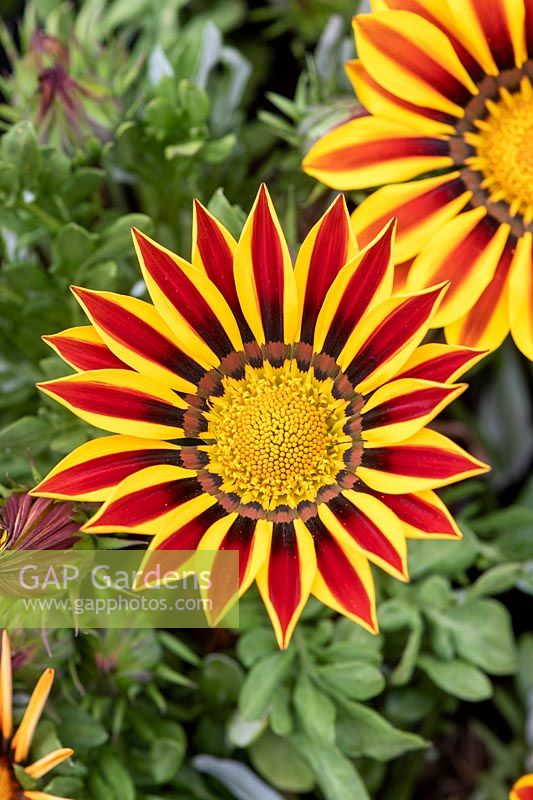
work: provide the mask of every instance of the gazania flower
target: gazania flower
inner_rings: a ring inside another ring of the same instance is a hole
[[[135,245],[153,305],[131,297],[73,288],[92,324],[48,337],[49,342],[79,373],[42,384],[41,389],[87,421],[118,435],[88,442],[65,458],[34,490],[39,495],[104,502],[84,529],[93,532],[120,531],[153,535],[151,550],[238,550],[240,593],[256,578],[282,647],[286,645],[309,594],[368,628],[376,630],[374,594],[369,559],[404,581],[406,577],[406,537],[458,537],[457,527],[432,489],[485,471],[486,467],[426,424],[466,387],[452,382],[481,356],[468,348],[434,344],[419,347],[446,287],[442,286],[391,298],[393,227],[390,223],[366,249],[358,251],[343,198],[339,197],[305,239],[293,270],[288,248],[266,189],[262,186],[238,243],[199,203],[196,207],[191,264],[134,230]]]
[[[510,800],[533,800],[533,774],[527,774],[520,778],[514,785],[510,794]]]
[[[0,511],[0,551],[9,550],[54,550],[69,549],[76,541],[76,535],[80,527],[72,520],[73,509],[71,503],[56,503],[43,498],[32,498],[28,493],[10,495]]]
[[[68,748],[59,749],[27,766],[21,766],[27,761],[33,736],[52,687],[55,672],[51,669],[47,669],[37,683],[19,727],[13,736],[12,687],[12,670],[10,642],[7,634],[4,630],[2,638],[2,646],[0,662],[0,723],[2,735],[0,754],[0,799],[5,800],[68,800],[39,791],[24,789],[15,775],[15,767],[24,770],[28,777],[37,780],[49,773],[52,769],[70,757],[74,751]]]
[[[366,245],[390,216],[398,217],[397,262],[413,262],[406,281],[410,291],[448,280],[452,283],[431,324],[444,327],[448,342],[493,349],[498,347],[510,329],[518,347],[533,360],[533,161],[531,143],[533,132],[533,4],[520,0],[375,0],[373,13],[354,18],[358,59],[347,64],[347,71],[360,100],[371,115],[349,121],[325,135],[308,153],[303,169],[338,190],[384,186],[363,202],[355,212],[354,224],[361,242]]]

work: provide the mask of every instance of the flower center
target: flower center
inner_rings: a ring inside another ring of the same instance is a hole
[[[320,489],[335,482],[337,474],[345,467],[343,455],[354,445],[351,436],[345,432],[347,399],[337,399],[332,392],[333,379],[317,380],[313,369],[302,371],[293,359],[285,361],[282,367],[274,367],[267,362],[261,367],[246,366],[244,377],[240,379],[225,377],[222,381],[223,394],[210,398],[210,410],[204,414],[209,422],[205,439],[213,442],[200,448],[207,452],[209,459],[206,469],[222,479],[221,490],[229,494],[236,494],[242,503],[259,503],[265,510],[272,510],[283,504],[293,508],[303,501],[314,501]]]
[[[0,797],[3,800],[18,800],[21,796],[20,791],[20,787],[16,781],[15,781],[11,767],[6,756],[0,756]]]
[[[486,100],[487,117],[475,121],[477,132],[465,132],[465,140],[475,148],[475,154],[467,160],[469,166],[483,173],[482,188],[486,189],[492,202],[504,201],[508,204],[511,217],[521,213],[527,225],[533,218],[533,89],[528,78],[523,76],[517,91],[510,93],[505,87],[500,87],[498,100]]]

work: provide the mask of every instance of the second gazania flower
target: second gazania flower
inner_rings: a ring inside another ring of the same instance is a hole
[[[153,305],[131,297],[73,288],[91,323],[47,338],[50,344],[79,374],[41,384],[42,389],[88,422],[116,435],[88,442],[63,460],[35,490],[39,495],[104,503],[85,527],[90,532],[120,531],[153,535],[151,550],[238,550],[240,593],[256,579],[281,646],[285,648],[309,594],[371,630],[377,629],[374,590],[369,560],[403,581],[407,578],[406,538],[458,537],[458,529],[433,489],[485,471],[487,467],[426,425],[466,387],[453,381],[482,356],[469,348],[422,342],[447,286],[439,285],[410,295],[392,296],[394,224],[390,222],[367,248],[358,250],[343,197],[338,198],[305,239],[293,269],[288,248],[266,189],[261,188],[238,243],[200,204],[196,204],[191,264],[135,230],[134,239],[142,271]]]

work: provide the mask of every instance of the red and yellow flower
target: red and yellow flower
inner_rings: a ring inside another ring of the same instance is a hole
[[[69,800],[40,791],[24,789],[17,778],[14,768],[19,768],[25,772],[29,778],[37,780],[49,773],[52,769],[69,758],[74,752],[68,748],[58,749],[27,766],[23,766],[28,757],[33,736],[48,698],[54,678],[54,669],[47,669],[40,678],[33,692],[19,727],[13,736],[12,684],[12,666],[10,640],[5,630],[2,637],[2,645],[0,663],[0,723],[2,738],[0,750],[0,799],[5,800]]]
[[[407,578],[406,538],[458,537],[458,530],[434,489],[485,471],[486,467],[444,436],[425,426],[466,387],[453,381],[483,355],[466,347],[421,343],[446,289],[444,285],[392,297],[394,225],[390,222],[366,248],[358,250],[343,197],[337,199],[305,239],[293,269],[289,251],[266,188],[261,188],[238,243],[204,207],[196,203],[191,264],[135,230],[134,242],[153,305],[128,296],[73,288],[91,323],[47,338],[52,347],[79,372],[41,385],[41,389],[88,422],[116,435],[88,442],[66,457],[35,489],[37,495],[104,503],[84,529],[93,533],[116,531],[153,535],[150,550],[238,550],[240,593],[256,579],[282,648],[286,646],[309,594],[368,628],[376,631],[375,599],[369,560],[403,581]]]
[[[369,113],[333,129],[314,145],[304,161],[304,170],[337,190],[383,186],[361,204],[354,214],[355,229],[363,245],[370,241],[389,217],[398,217],[397,261],[408,264],[407,287],[413,291],[448,279],[452,283],[431,324],[445,327],[447,342],[496,349],[510,330],[521,352],[533,360],[533,88],[533,3],[529,0],[374,0],[372,13],[354,18],[358,59],[347,63],[347,71],[359,98]]]
[[[526,774],[519,779],[514,785],[511,791],[509,800],[533,800],[533,774]]]

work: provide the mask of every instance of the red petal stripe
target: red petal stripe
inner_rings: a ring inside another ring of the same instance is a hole
[[[284,635],[285,634],[301,599],[301,581],[299,563],[299,554],[295,531],[292,523],[275,523],[273,529],[268,571],[268,588],[271,601],[276,611]]]
[[[265,188],[261,185],[252,225],[251,250],[254,277],[259,303],[265,340],[275,342],[284,340],[284,265],[283,254],[277,230],[271,215]]]
[[[231,352],[234,348],[225,330],[199,290],[187,277],[168,254],[158,248],[148,241],[140,232],[133,230],[145,264],[153,279],[181,316],[185,318],[191,327],[216,354],[224,356]]]
[[[362,417],[364,429],[376,428],[422,417],[429,413],[450,394],[455,390],[456,386],[450,387],[429,387],[416,390],[400,397],[396,397],[377,406],[364,413]]]
[[[253,341],[253,335],[245,319],[239,302],[234,279],[233,266],[233,254],[218,226],[200,203],[195,200],[197,232],[196,244],[207,275],[222,293],[231,309],[238,323],[244,342]]]
[[[318,517],[313,517],[306,524],[313,537],[317,559],[317,566],[332,595],[348,612],[361,618],[374,628],[371,603],[364,585],[356,571],[340,546]]]
[[[396,375],[394,379],[404,378],[408,378],[428,380],[440,383],[446,383],[450,378],[454,374],[470,361],[475,355],[471,350],[466,349],[448,352],[444,352],[442,355],[421,362],[415,366],[403,370]]]
[[[312,344],[317,317],[328,290],[337,274],[346,262],[350,234],[342,197],[340,194],[325,217],[317,234],[310,262],[306,285],[305,295],[302,318],[301,341]]]
[[[484,33],[496,65],[501,69],[511,68],[515,66],[514,51],[505,9],[501,0],[491,0],[489,9],[485,0],[472,0],[472,4],[475,9],[478,20]]]
[[[465,105],[471,97],[470,92],[457,78],[435,61],[427,51],[417,45],[411,40],[398,34],[397,30],[392,30],[378,19],[368,16],[365,20],[364,34],[367,40],[385,56],[399,63],[414,75],[421,77],[429,82],[441,94],[461,106]]]
[[[458,454],[435,447],[419,445],[377,448],[365,448],[363,452],[362,463],[364,467],[403,476],[423,477],[430,479],[445,479],[472,470],[474,466],[472,462]]]
[[[248,518],[238,516],[232,524],[219,546],[220,551],[231,550],[237,550],[239,553],[239,586],[242,584],[251,554],[254,533],[256,525],[256,521]]]
[[[402,559],[391,543],[371,519],[340,494],[327,504],[342,526],[358,545],[368,552],[373,553],[399,571],[403,571]]]
[[[518,789],[515,789],[515,792],[519,800],[533,800],[533,785],[531,786],[524,786]]]
[[[174,480],[140,489],[133,494],[127,495],[110,503],[98,520],[97,525],[102,526],[116,525],[123,527],[133,527],[153,519],[155,520],[163,514],[202,494],[203,490],[197,479],[193,477]]]
[[[460,241],[446,256],[437,272],[432,277],[432,283],[436,284],[449,280],[451,284],[446,294],[445,302],[449,302],[468,275],[472,265],[489,244],[497,232],[500,224],[488,215],[478,222],[465,238]]]
[[[67,493],[72,496],[85,494],[116,485],[131,474],[150,466],[167,464],[181,467],[180,451],[163,448],[133,450],[101,456],[70,467],[42,482],[39,487],[40,491],[48,493]]]
[[[492,314],[499,300],[507,279],[515,251],[516,245],[516,240],[509,240],[501,256],[493,278],[477,302],[467,315],[461,330],[461,343],[467,345],[476,345],[480,340],[485,330],[490,323]]]
[[[372,373],[376,368],[389,359],[406,345],[429,317],[437,297],[443,289],[439,288],[425,294],[406,298],[373,332],[347,368],[346,372],[352,384],[356,386]]]
[[[530,60],[533,56],[533,0],[525,0],[525,22],[526,42],[528,54]]]
[[[160,365],[195,384],[200,380],[204,372],[196,362],[182,351],[179,347],[140,318],[109,298],[88,290],[73,287],[73,291],[82,301],[97,324],[117,342],[134,351],[139,355]]]
[[[378,498],[392,510],[402,522],[429,534],[436,533],[447,533],[452,536],[457,536],[456,532],[446,515],[438,508],[414,494],[392,495],[376,492],[364,486],[364,491]]]
[[[417,0],[387,0],[387,6],[392,9],[403,10],[418,14],[426,19],[444,32],[452,44],[460,60],[465,68],[474,79],[482,77],[483,70],[473,57],[457,39],[443,25],[438,19],[431,14],[426,4]]]
[[[334,317],[330,325],[322,350],[335,358],[339,355],[350,335],[366,311],[386,273],[390,257],[394,227],[391,222],[381,238],[365,254],[346,287]]]
[[[395,208],[394,213],[398,221],[398,231],[400,235],[408,233],[412,229],[420,224],[422,218],[431,216],[457,198],[465,192],[465,186],[460,176],[450,181],[433,188]],[[390,212],[387,213],[373,221],[370,226],[358,233],[358,237],[362,246],[368,244],[379,232],[390,218]]]
[[[339,149],[313,157],[313,170],[322,169],[332,171],[347,171],[369,166],[373,164],[412,157],[428,156],[445,157],[450,155],[448,141],[424,136],[418,137],[400,137],[362,143]]]
[[[72,338],[58,334],[58,335],[43,336],[44,340],[54,345],[64,360],[74,365],[78,370],[85,371],[113,368],[130,369],[114,355],[104,343],[89,342],[73,337]]]
[[[155,550],[180,550],[191,551],[196,549],[203,536],[210,527],[226,513],[223,510],[218,504],[214,504],[190,521],[165,538],[158,546]],[[193,481],[199,486],[195,479],[184,479]],[[193,497],[198,495],[190,495]]]
[[[58,382],[46,385],[47,391],[60,397],[80,410],[106,416],[158,424],[181,428],[183,423],[183,410],[167,403],[152,396],[126,388],[114,387],[108,384],[100,384],[93,381],[80,381],[74,382]]]

